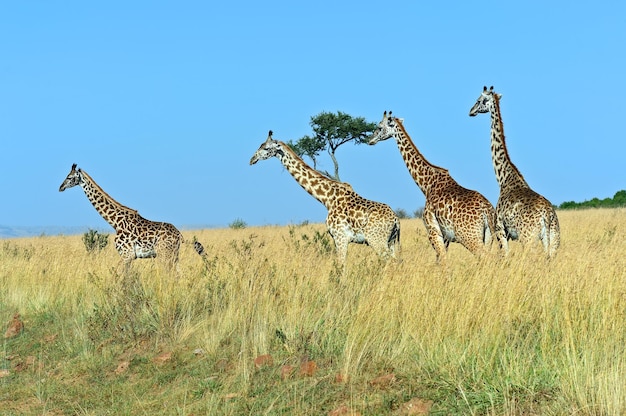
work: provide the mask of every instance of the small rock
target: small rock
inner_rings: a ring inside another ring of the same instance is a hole
[[[335,376],[335,382],[338,383],[346,383],[348,380],[348,375],[344,373],[337,373]]]
[[[352,411],[349,407],[345,405],[341,405],[341,406],[333,410],[328,413],[328,416],[360,416],[362,415],[358,412]]]
[[[215,367],[218,371],[223,372],[227,370],[231,367],[231,364],[226,359],[222,358],[216,362]]]
[[[283,365],[281,368],[281,379],[284,380],[290,378],[294,371],[294,366],[288,365]]]
[[[254,360],[255,367],[258,369],[264,366],[272,366],[273,364],[273,357],[269,354],[264,354],[266,355],[261,355],[256,357]]]
[[[118,375],[122,374],[128,370],[130,363],[129,361],[122,361],[118,366],[115,371],[115,374]]]
[[[153,362],[156,364],[163,364],[171,360],[172,358],[172,353],[170,352],[165,352],[160,354],[153,359]]]
[[[386,387],[390,385],[396,381],[396,379],[395,374],[391,373],[389,374],[383,375],[376,378],[370,381],[370,385],[380,387]]]
[[[303,361],[300,367],[300,375],[306,376],[310,376],[309,377],[314,375],[317,369],[317,364],[313,361]]]
[[[9,323],[9,325],[4,335],[4,339],[14,337],[20,334],[24,329],[24,325],[22,321],[19,313],[15,313],[12,319]]]
[[[403,415],[428,415],[433,404],[433,401],[416,398],[414,398],[409,401],[401,405],[398,410],[396,414]]]

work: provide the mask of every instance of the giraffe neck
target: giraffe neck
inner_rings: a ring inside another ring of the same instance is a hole
[[[396,135],[396,139],[398,147],[408,169],[414,180],[423,193],[427,196],[435,186],[439,186],[445,181],[453,180],[449,174],[448,170],[433,165],[426,160],[415,145],[406,131],[400,119],[396,119],[396,124],[398,127],[398,131]]]
[[[526,182],[522,175],[516,167],[511,161],[506,147],[504,131],[499,102],[499,97],[494,95],[493,108],[490,112],[491,116],[491,141],[492,159],[497,180],[501,188],[528,187]]]
[[[138,212],[119,203],[111,197],[85,172],[81,170],[82,178],[81,186],[87,197],[97,211],[102,217],[106,221],[116,230],[120,230],[129,216],[138,217]]]
[[[283,142],[279,142],[281,146],[282,152],[278,152],[276,155],[283,165],[300,185],[311,195],[328,208],[334,200],[333,196],[336,189],[337,182],[323,175],[309,166],[287,145]]]

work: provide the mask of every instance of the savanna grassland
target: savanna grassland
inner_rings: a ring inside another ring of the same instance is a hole
[[[101,253],[87,253],[80,235],[0,240],[0,322],[3,334],[15,313],[19,313],[25,329],[16,336],[3,338],[0,353],[0,412],[4,415],[144,414],[191,415],[285,414],[304,415],[466,414],[486,415],[626,415],[626,209],[559,211],[562,240],[557,258],[548,262],[538,249],[525,251],[515,241],[506,260],[496,253],[478,260],[458,244],[451,245],[446,266],[437,265],[420,219],[402,220],[402,263],[385,264],[366,246],[350,245],[346,272],[335,264],[332,242],[321,225],[185,231],[186,239],[198,238],[210,255],[205,261],[188,246],[182,250],[178,275],[155,260],[136,261],[128,275],[117,274],[119,257],[110,243]]]

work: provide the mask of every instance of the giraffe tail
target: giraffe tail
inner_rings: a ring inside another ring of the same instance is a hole
[[[487,246],[491,246],[495,232],[495,211],[491,212],[487,211],[489,212],[483,213],[483,244]]]
[[[390,232],[387,241],[393,257],[400,256],[400,221],[397,217],[393,224],[393,227]]]
[[[396,219],[394,223],[394,225],[388,238],[388,243],[390,246],[398,244],[399,246],[400,242],[400,223],[398,219]]]
[[[195,251],[201,256],[203,256],[203,257],[207,255],[202,244],[200,242],[196,241],[193,242],[193,243]]]
[[[188,244],[192,244],[194,249],[197,253],[199,255],[205,259],[207,258],[208,254],[205,250],[203,245],[198,241],[197,240],[195,236],[191,242],[185,241],[184,242]]]

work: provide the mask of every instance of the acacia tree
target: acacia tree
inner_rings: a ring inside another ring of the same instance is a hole
[[[310,158],[313,162],[313,168],[317,171],[317,157],[320,152],[326,149],[326,142],[322,139],[320,139],[306,135],[294,143],[290,140],[287,144],[292,148],[297,155],[301,157],[306,156]]]
[[[313,137],[307,135],[303,137],[296,142],[289,142],[289,144],[299,156],[308,156],[313,162],[313,166],[317,171],[317,158],[322,150],[327,150],[334,164],[334,176],[326,172],[321,172],[336,180],[340,180],[339,173],[339,165],[335,154],[340,145],[350,142],[357,144],[367,143],[367,134],[373,132],[376,127],[376,123],[367,122],[363,117],[354,117],[340,111],[336,113],[322,112],[315,116],[311,117],[310,124],[314,133]]]

